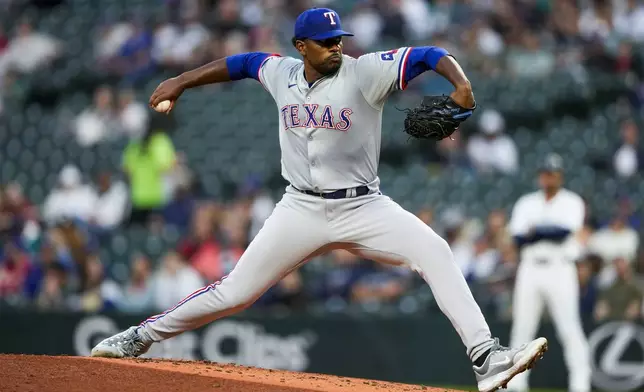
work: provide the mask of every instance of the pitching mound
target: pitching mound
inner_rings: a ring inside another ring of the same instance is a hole
[[[142,359],[126,360],[116,360],[60,356],[0,355],[0,389],[5,392],[107,392],[180,391],[193,392],[210,391],[233,392],[264,392],[291,391],[316,392],[320,391],[347,392],[394,392],[403,391],[448,392],[444,389],[315,374],[267,370],[231,365],[223,365],[207,362],[179,361]]]

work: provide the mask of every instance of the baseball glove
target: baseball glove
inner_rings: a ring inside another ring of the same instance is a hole
[[[451,97],[443,95],[444,96],[426,96],[419,107],[403,110],[407,113],[404,123],[404,132],[415,138],[434,140],[438,141],[450,136],[454,133],[461,123],[471,116],[476,108],[476,103],[473,109],[464,108],[455,103]]]

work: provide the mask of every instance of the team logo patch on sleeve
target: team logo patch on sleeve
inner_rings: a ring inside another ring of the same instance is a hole
[[[393,61],[394,59],[394,54],[397,53],[398,49],[394,49],[383,53],[382,52],[380,56],[382,61]]]

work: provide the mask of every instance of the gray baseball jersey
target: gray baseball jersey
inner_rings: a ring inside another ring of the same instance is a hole
[[[381,140],[382,112],[384,103],[389,94],[395,90],[403,88],[404,60],[410,48],[401,48],[393,51],[367,54],[356,59],[345,55],[340,70],[335,74],[318,80],[310,86],[304,76],[302,61],[294,58],[273,56],[266,59],[259,72],[259,80],[273,97],[279,110],[280,144],[282,155],[282,176],[298,189],[326,192],[366,185],[377,190],[379,183],[377,173]]]

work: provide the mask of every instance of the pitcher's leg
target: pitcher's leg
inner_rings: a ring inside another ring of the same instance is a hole
[[[536,339],[519,347],[510,348],[501,346],[497,340],[493,340],[488,326],[479,307],[475,301],[464,278],[454,260],[448,244],[418,218],[405,210],[386,196],[372,196],[364,198],[359,205],[346,204],[342,210],[332,222],[331,229],[336,236],[335,241],[355,244],[356,251],[368,255],[374,255],[375,260],[397,263],[404,263],[420,273],[431,288],[440,308],[450,320],[460,336],[472,361],[479,392],[491,392],[506,386],[513,377],[531,367],[535,361],[542,357],[547,347],[547,340],[543,338]]]
[[[520,265],[515,283],[513,298],[512,313],[513,318],[510,339],[511,346],[517,346],[533,339],[536,335],[543,311],[544,302],[538,286],[539,280],[543,277],[540,271],[534,269],[539,267],[527,264]],[[523,392],[528,390],[528,386],[529,372],[524,372],[513,379],[508,385],[511,390],[519,392]]]
[[[320,223],[323,216],[307,211],[301,211],[297,202],[289,199],[287,203],[279,204],[242,256],[233,270],[225,279],[207,286],[189,296],[172,309],[144,321],[141,325],[150,336],[156,341],[169,338],[184,331],[194,329],[219,318],[235,313],[249,306],[270,287],[318,249],[326,245],[328,236],[326,226]]]
[[[362,253],[365,257],[379,261],[406,264],[418,272],[429,285],[440,309],[448,318],[460,336],[467,349],[467,354],[474,360],[489,350],[494,344],[488,325],[463,276],[454,259],[448,244],[429,227],[412,214],[408,212],[385,196],[373,196],[370,201],[356,209],[351,210],[332,223],[331,230],[340,236],[339,241],[346,241],[356,244],[354,251]]]
[[[564,357],[569,373],[569,392],[589,392],[591,388],[591,368],[590,351],[587,339],[583,330],[579,309],[579,290],[577,273],[574,265],[565,265],[552,276],[552,286],[548,293],[547,301],[556,331],[564,350]]]
[[[92,352],[93,356],[137,356],[148,350],[151,341],[157,342],[196,328],[220,318],[237,312],[249,306],[271,286],[328,243],[328,229],[324,214],[324,205],[309,196],[286,195],[274,210],[228,277],[197,291],[166,312],[146,320],[137,328],[133,327],[127,331],[107,339],[97,345]],[[122,348],[115,348],[117,344]]]

